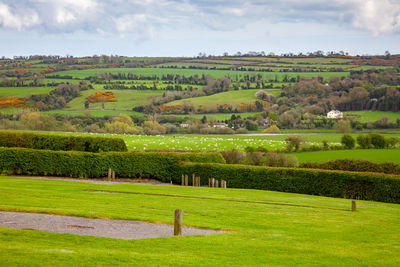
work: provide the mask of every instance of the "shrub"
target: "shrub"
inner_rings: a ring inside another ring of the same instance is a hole
[[[335,170],[353,171],[362,172],[378,172],[390,174],[400,174],[400,166],[392,162],[376,163],[365,160],[351,159],[339,159],[335,160],[322,163],[312,163],[314,162],[302,163],[299,168],[307,168]]]
[[[371,136],[369,135],[359,135],[357,138],[357,142],[360,147],[364,149],[367,149],[372,147]]]
[[[280,131],[278,127],[274,124],[275,125],[272,125],[263,131],[265,133],[279,133]]]
[[[38,149],[58,150],[62,150],[66,151],[70,150],[79,151],[95,152],[122,151],[127,151],[126,145],[123,139],[119,138],[91,137],[67,136],[49,135],[45,134],[10,132],[0,132],[0,146],[5,147],[18,147]]]
[[[263,167],[254,166],[214,164],[208,163],[204,164],[192,163],[187,163],[182,165],[182,171],[186,174],[190,174],[194,173],[203,178],[213,177],[217,179],[225,179],[229,188],[243,188],[268,190],[334,197],[339,197],[360,199],[394,203],[400,203],[400,177],[398,176],[383,174],[361,173],[338,171],[307,169]],[[206,179],[201,179],[203,184],[207,183]]]
[[[240,128],[236,130],[236,133],[239,134],[245,134],[249,131],[245,128]]]
[[[158,179],[165,182],[169,182],[173,178],[181,176],[180,165],[182,161],[195,162],[213,162],[226,163],[220,153],[181,153],[147,152],[118,152],[94,153],[75,151],[62,151],[40,150],[21,148],[0,148],[0,169],[2,173],[13,174],[41,175],[75,177],[95,177],[99,178],[107,176],[109,168],[112,168],[119,177],[137,178],[141,177]]]
[[[296,151],[298,151],[301,143],[304,141],[301,136],[290,136],[285,139],[285,140],[287,144],[287,151],[290,152],[291,152],[294,147],[295,152]]]
[[[348,134],[346,134],[342,136],[341,141],[342,144],[345,148],[350,149],[354,148],[355,146],[355,142],[354,138],[350,135]]]
[[[371,142],[375,149],[376,148],[385,148],[386,144],[385,138],[381,135],[377,134],[370,134]]]

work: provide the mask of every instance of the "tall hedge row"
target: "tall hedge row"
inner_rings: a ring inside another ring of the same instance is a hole
[[[62,151],[40,150],[21,148],[0,148],[0,169],[2,173],[11,174],[17,174],[53,176],[78,177],[98,178],[107,176],[109,167],[113,169],[118,177],[145,178],[152,178],[167,182],[180,174],[180,166],[182,161],[205,162],[226,163],[220,153],[166,153],[144,152],[118,152],[96,153],[73,151]]]
[[[381,162],[377,163],[375,162],[371,162],[367,160],[353,159],[338,159],[321,163],[309,162],[300,164],[300,168],[326,169],[329,170],[340,170],[362,172],[377,172],[391,174],[400,174],[400,165],[392,162]]]
[[[32,133],[10,132],[0,132],[0,147],[19,147],[37,149],[59,150],[64,151],[69,151],[71,150],[76,151],[97,152],[120,151],[127,151],[126,145],[123,139],[119,138],[94,137],[74,136],[63,136]]]
[[[202,184],[209,183],[207,178],[212,177],[221,180],[226,180],[229,188],[240,188],[257,189],[287,192],[334,197],[339,197],[360,199],[394,203],[400,203],[400,176],[374,173],[360,173],[344,171],[339,171],[308,169],[289,168],[279,167],[264,167],[240,165],[186,163],[181,166],[181,171],[186,174],[190,174],[194,173],[202,178]]]

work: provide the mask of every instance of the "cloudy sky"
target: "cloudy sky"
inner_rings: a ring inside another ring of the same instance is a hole
[[[83,56],[87,55],[114,54],[132,56],[195,56],[200,52],[208,54],[215,54],[257,51],[273,52],[277,54],[291,52],[296,53],[320,50],[327,51],[345,51],[351,54],[382,54],[387,50],[393,54],[400,53],[400,0],[250,0],[244,1],[232,0],[39,0],[0,0],[0,56],[42,54]]]

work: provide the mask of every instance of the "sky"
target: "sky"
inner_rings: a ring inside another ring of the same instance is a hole
[[[143,56],[196,56],[200,53],[215,55],[221,55],[226,52],[232,54],[253,51],[277,54],[322,51],[344,51],[354,55],[368,55],[383,54],[388,51],[392,54],[400,54],[400,0],[250,0],[244,1],[232,0],[70,0],[0,0],[0,56],[10,57],[24,55],[66,55],[81,56],[104,55]]]

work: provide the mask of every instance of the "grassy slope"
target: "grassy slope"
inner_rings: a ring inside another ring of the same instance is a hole
[[[374,162],[394,162],[400,165],[400,149],[370,149],[366,150],[360,149],[356,149],[352,150],[326,151],[307,152],[295,153],[291,153],[298,158],[299,163],[308,162],[325,162],[330,160],[350,158],[355,159],[363,159],[368,160]]]
[[[64,234],[49,233],[38,231],[0,228],[0,261],[1,265],[58,266],[118,265],[163,266],[233,266],[298,265],[352,266],[363,265],[400,265],[400,253],[398,249],[400,242],[400,205],[363,201],[358,201],[358,212],[350,212],[350,200],[254,190],[222,189],[116,184],[93,184],[73,182],[36,180],[8,177],[0,177],[0,209],[5,210],[12,210],[51,213],[90,217],[141,220],[172,224],[173,220],[173,211],[177,208],[183,209],[183,224],[188,225],[216,229],[230,229],[232,233],[207,236],[197,236],[162,238],[139,240],[121,240]],[[104,190],[143,193],[141,194],[101,194],[88,192],[87,190]],[[204,197],[212,199],[199,199],[195,197]],[[264,203],[252,203],[251,200]],[[251,202],[237,202],[243,200]]]
[[[396,119],[400,118],[400,112],[394,112],[374,111],[349,111],[344,113],[347,115],[354,114],[361,116],[357,119],[357,120],[363,123],[368,122],[373,122],[379,120],[382,116],[386,116],[389,117],[389,121],[394,122],[396,121]]]
[[[216,94],[208,96],[199,97],[188,99],[179,100],[167,103],[166,105],[182,105],[184,101],[190,101],[193,105],[198,106],[215,106],[218,104],[230,104],[237,107],[241,103],[248,103],[256,99],[255,94],[260,89],[249,89],[251,90],[246,90],[230,91]],[[280,93],[280,89],[263,89],[267,92],[276,95]]]
[[[9,98],[16,97],[14,98],[22,97],[26,97],[30,95],[39,94],[47,94],[51,91],[55,89],[51,87],[0,87],[0,97],[5,97]]]

